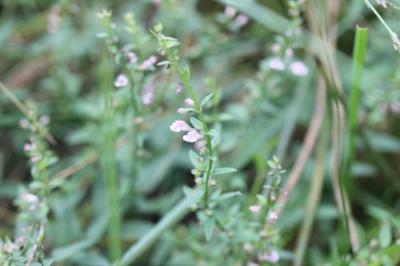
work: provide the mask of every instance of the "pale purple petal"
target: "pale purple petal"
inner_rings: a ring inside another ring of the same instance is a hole
[[[190,143],[193,143],[199,140],[203,137],[202,134],[201,134],[196,130],[193,129],[191,130],[183,136],[183,140]]]
[[[271,47],[271,51],[275,53],[278,53],[279,52],[281,48],[280,44],[276,43],[274,43]]]
[[[44,115],[40,117],[40,123],[44,126],[48,125],[50,122],[50,117],[46,115]]]
[[[154,83],[152,82],[148,82],[150,83],[146,84],[142,98],[143,103],[146,105],[151,105],[154,101]]]
[[[277,263],[279,261],[280,257],[277,251],[276,250],[272,250],[267,252],[266,252],[262,254],[259,256],[259,260],[265,262],[269,262],[273,264]]]
[[[239,27],[242,27],[246,25],[247,23],[248,25],[249,20],[250,20],[248,16],[243,14],[241,14],[237,16],[235,20],[235,24]]]
[[[133,64],[137,62],[137,55],[133,52],[128,52],[127,55],[129,62]]]
[[[19,123],[20,127],[24,129],[25,129],[29,128],[30,124],[28,120],[24,118],[20,120]]]
[[[290,65],[290,69],[293,74],[297,76],[304,76],[308,74],[308,68],[303,62],[299,61],[295,61]]]
[[[115,87],[120,88],[127,86],[129,83],[128,77],[124,74],[120,74],[117,78],[114,83]]]
[[[185,121],[181,120],[177,120],[172,124],[170,126],[170,130],[174,132],[189,131],[193,130],[192,129]]]
[[[157,61],[157,57],[153,55],[151,56],[142,63],[139,68],[142,70],[148,70],[152,67],[154,66],[154,65]]]
[[[231,6],[226,6],[224,12],[227,17],[231,18],[235,16],[237,11],[236,10],[236,9]]]
[[[261,206],[259,205],[251,205],[250,207],[249,205],[249,210],[253,213],[257,213],[261,210]]]
[[[188,98],[187,97],[184,101],[185,105],[189,106],[190,107],[194,106],[194,101],[192,99]]]
[[[30,143],[26,143],[25,145],[24,143],[24,150],[25,152],[29,152],[32,151],[32,145]]]
[[[183,108],[178,108],[177,111],[177,113],[181,114],[185,114],[186,112],[187,111]]]
[[[274,58],[269,61],[269,67],[274,70],[281,71],[285,69],[285,66],[283,62],[280,58]]]
[[[269,214],[268,219],[271,223],[275,223],[277,221],[278,217],[277,213],[275,211],[271,211]]]
[[[387,5],[386,0],[376,0],[377,4],[383,6],[385,8],[387,8]]]

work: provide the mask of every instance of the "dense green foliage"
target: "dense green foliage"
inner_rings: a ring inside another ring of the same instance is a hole
[[[400,81],[399,0],[281,0],[135,0],[129,1],[1,0],[0,8],[0,265],[141,265],[164,266],[211,265],[219,266],[296,265],[400,265]]]

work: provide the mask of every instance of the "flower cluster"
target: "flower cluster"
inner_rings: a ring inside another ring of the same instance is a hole
[[[21,120],[20,123],[21,127],[30,130],[31,134],[30,141],[24,145],[24,150],[30,160],[31,172],[33,180],[27,188],[23,188],[16,203],[19,208],[16,237],[15,241],[6,240],[5,242],[0,242],[0,265],[30,265],[36,263],[45,263],[43,248],[43,244],[45,233],[45,227],[47,224],[47,218],[49,210],[48,199],[50,192],[52,186],[49,179],[49,168],[58,160],[48,149],[45,138],[47,134],[46,126],[50,120],[48,116],[44,116],[38,117],[36,108],[33,103],[28,103],[28,117]]]
[[[227,23],[230,30],[235,31],[239,30],[249,24],[250,20],[250,18],[246,15],[242,13],[240,13],[232,6],[229,5],[225,6],[224,12],[221,18],[220,17],[221,22],[226,23]]]
[[[194,143],[198,153],[191,149],[189,155],[194,168],[192,172],[195,178],[195,182],[204,192],[204,204],[206,216],[210,216],[211,211],[209,202],[210,196],[210,188],[215,187],[216,183],[215,176],[227,174],[237,171],[232,168],[216,168],[217,161],[216,150],[220,137],[220,132],[215,129],[210,129],[208,123],[205,118],[204,109],[207,107],[214,95],[213,93],[208,94],[200,101],[197,100],[196,94],[191,82],[191,75],[188,67],[183,68],[178,62],[177,49],[179,42],[177,39],[167,36],[162,33],[163,28],[161,24],[157,24],[152,31],[158,40],[160,46],[159,51],[161,55],[166,56],[167,60],[159,64],[168,64],[173,69],[177,71],[182,81],[178,83],[177,92],[180,93],[184,90],[191,96],[184,100],[185,107],[181,107],[176,111],[180,114],[191,114],[190,121],[190,125],[181,119],[171,123],[170,130],[174,132],[185,132],[183,140],[190,143]],[[212,219],[208,219],[208,222]]]

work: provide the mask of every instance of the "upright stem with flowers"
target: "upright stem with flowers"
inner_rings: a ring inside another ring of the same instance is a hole
[[[217,169],[220,174],[236,171],[231,168],[223,168],[215,169],[217,159],[216,154],[216,147],[219,137],[218,131],[209,128],[204,114],[203,109],[214,95],[212,93],[206,96],[199,102],[192,84],[190,71],[188,67],[182,67],[178,60],[177,52],[177,48],[180,44],[177,39],[167,36],[162,33],[162,25],[158,24],[153,28],[152,32],[157,38],[159,42],[161,55],[166,56],[167,60],[158,64],[166,64],[177,71],[182,82],[179,86],[187,89],[190,97],[185,100],[185,104],[187,108],[179,108],[177,113],[192,113],[197,114],[197,118],[193,116],[189,119],[192,127],[182,120],[175,121],[170,127],[171,131],[178,132],[187,132],[183,137],[184,141],[191,143],[197,142],[201,156],[192,150],[190,152],[191,160],[195,168],[192,172],[196,178],[195,180],[198,185],[204,184],[204,199],[205,209],[209,204],[210,187],[215,185],[216,181],[211,178]]]

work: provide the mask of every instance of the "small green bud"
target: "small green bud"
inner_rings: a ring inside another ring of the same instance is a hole
[[[161,23],[160,22],[158,23],[154,26],[154,31],[157,33],[161,33],[163,31],[163,27]]]

